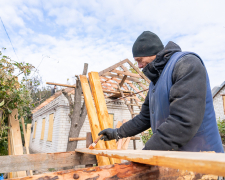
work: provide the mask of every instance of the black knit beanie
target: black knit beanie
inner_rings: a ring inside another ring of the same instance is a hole
[[[157,35],[149,31],[144,31],[137,39],[134,43],[133,46],[132,50],[133,54],[133,57],[140,57],[151,56],[155,55],[159,52],[164,49],[164,47],[161,41]]]

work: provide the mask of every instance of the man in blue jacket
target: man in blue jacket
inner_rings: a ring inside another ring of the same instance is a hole
[[[148,94],[142,106],[141,113],[117,129],[106,129],[98,133],[105,135],[101,138],[106,141],[114,139],[118,139],[133,136],[142,132],[151,127],[154,135],[149,139],[145,145],[144,150],[164,150],[187,151],[207,151],[224,152],[216,121],[210,85],[207,72],[203,62],[199,56],[192,52],[182,52],[178,45],[171,41],[164,47],[161,41],[157,35],[149,31],[145,31],[138,37],[133,46],[132,50],[135,61],[137,61],[139,68],[143,68],[143,72],[151,81]]]

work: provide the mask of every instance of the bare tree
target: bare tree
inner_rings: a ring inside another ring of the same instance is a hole
[[[85,103],[84,101],[82,105],[82,90],[81,83],[78,76],[75,77],[77,77],[76,84],[74,99],[74,101],[73,102],[71,94],[69,95],[63,88],[62,92],[64,95],[68,100],[69,104],[70,112],[69,116],[71,120],[71,125],[69,135],[69,137],[67,138],[78,137],[81,129],[85,120],[87,113]],[[67,151],[73,151],[76,149],[77,145],[77,141],[74,141],[70,142],[68,138]],[[84,65],[83,75],[86,75],[87,73],[88,64],[86,62]]]

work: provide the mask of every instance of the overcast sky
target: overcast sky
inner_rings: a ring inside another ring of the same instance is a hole
[[[170,0],[166,1],[160,0],[155,1],[151,0],[81,0],[63,0],[45,1],[31,0],[27,1],[17,0],[0,0],[0,14],[16,52],[17,56],[15,54],[0,20],[0,47],[8,48],[3,53],[9,56],[14,60],[28,62],[37,67],[44,81],[63,83],[67,83],[67,77],[72,85],[74,75],[82,73],[84,63],[89,63],[89,71],[100,71],[126,58],[134,62],[131,51],[133,43],[140,34],[144,31],[149,30],[157,34],[161,39],[165,46],[169,41],[173,41],[179,45],[183,51],[193,51],[201,56],[205,64],[208,71],[211,83],[211,87],[221,84],[225,79],[225,1],[209,0]]]

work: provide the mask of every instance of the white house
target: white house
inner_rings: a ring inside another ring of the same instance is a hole
[[[33,118],[32,122],[33,130],[31,135],[30,144],[30,150],[35,153],[46,153],[61,152],[65,152],[67,147],[68,138],[70,127],[69,108],[68,101],[61,91],[59,91],[37,107],[33,112]],[[119,101],[107,103],[108,112],[113,115],[113,123],[114,129],[118,121],[122,121],[124,119],[130,120],[131,116],[130,112],[125,104],[123,100],[119,100]],[[88,119],[88,116],[87,116],[80,132],[79,137],[86,137],[86,132],[91,132]],[[77,148],[86,148],[86,141],[79,141]],[[143,144],[140,140],[136,140],[136,145],[137,149],[143,149]],[[66,91],[73,94],[73,88],[66,88]],[[128,149],[133,149],[133,143],[131,140]],[[135,114],[136,112],[137,114],[140,110],[134,107]],[[106,102],[113,101],[110,99],[106,99]]]
[[[225,118],[225,80],[221,85],[213,88],[212,93],[213,99],[213,103],[216,115],[216,119],[219,120],[224,120]]]

